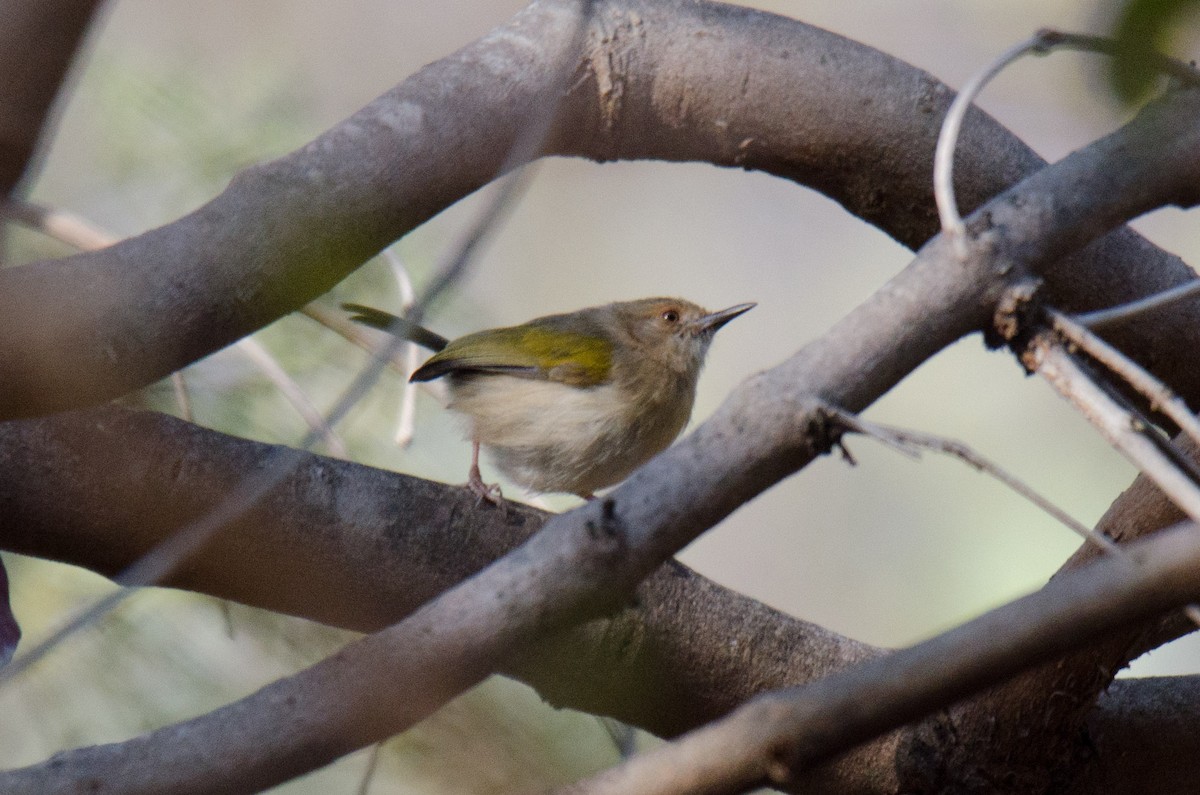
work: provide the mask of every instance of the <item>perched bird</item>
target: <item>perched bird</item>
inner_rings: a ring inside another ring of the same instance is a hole
[[[468,487],[481,498],[499,504],[499,487],[484,484],[478,466],[480,446],[488,448],[499,468],[515,483],[533,492],[568,492],[591,500],[595,491],[617,483],[676,439],[690,418],[699,375],[715,331],[756,305],[749,302],[711,313],[690,302],[675,298],[651,298],[615,303],[535,319],[521,325],[476,332],[451,341],[394,315],[357,304],[343,304],[355,321],[390,332],[436,352],[409,379],[418,382],[447,377],[450,397],[449,408],[469,418],[473,452]]]

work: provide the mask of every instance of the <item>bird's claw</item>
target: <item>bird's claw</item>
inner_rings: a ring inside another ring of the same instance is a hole
[[[487,484],[477,474],[473,473],[466,486],[477,497],[477,505],[487,502],[492,504],[504,511],[506,506],[499,484]]]

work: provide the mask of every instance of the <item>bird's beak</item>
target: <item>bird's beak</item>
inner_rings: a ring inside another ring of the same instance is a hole
[[[744,303],[702,316],[696,322],[697,333],[712,334],[733,319],[755,307],[757,303]]]

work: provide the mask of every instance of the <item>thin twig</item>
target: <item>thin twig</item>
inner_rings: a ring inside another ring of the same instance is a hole
[[[949,108],[940,131],[935,151],[933,184],[935,200],[943,232],[952,240],[960,258],[966,256],[966,229],[956,202],[953,184],[953,160],[958,137],[968,108],[986,85],[1007,66],[1026,54],[1046,54],[1055,49],[1070,49],[1112,55],[1123,49],[1117,41],[1100,37],[1043,29],[1030,38],[1007,49],[991,64],[970,78]],[[1191,66],[1152,50],[1147,50],[1138,56],[1145,64],[1191,85],[1200,84],[1200,74]]]
[[[968,109],[976,97],[991,79],[1018,58],[1043,46],[1041,35],[1037,34],[1024,42],[1014,45],[999,56],[994,63],[972,77],[963,87],[948,110],[940,131],[935,151],[933,184],[935,201],[938,211],[943,233],[952,240],[959,258],[964,258],[967,254],[965,238],[966,229],[957,205],[953,184],[953,159],[962,123]]]
[[[1037,34],[1043,40],[1043,52],[1049,52],[1051,48],[1091,52],[1112,56],[1128,54],[1127,44],[1112,38],[1047,29],[1043,29]],[[1136,58],[1147,66],[1189,85],[1200,85],[1200,74],[1192,65],[1146,47],[1135,54]]]
[[[1160,412],[1171,420],[1191,439],[1200,447],[1200,421],[1183,400],[1165,384],[1128,357],[1080,324],[1062,313],[1051,310],[1049,314],[1056,330],[1071,343],[1119,376],[1150,402],[1151,410]]]
[[[302,307],[298,312],[334,332],[373,356],[387,354],[385,341],[389,338],[368,327],[350,321],[344,312],[332,310],[317,302],[313,302]],[[396,372],[406,376],[412,371],[407,370],[407,360],[398,349],[390,353],[386,364]]]
[[[1200,509],[1200,492],[1194,480],[1185,473],[1180,473],[1176,465],[1147,434],[1152,433],[1145,423],[1094,383],[1066,352],[1059,349],[1050,373],[1054,373],[1060,359],[1068,365],[1062,378],[1056,380],[1043,373],[1059,393],[1075,404],[1114,446],[1143,472],[1153,479],[1174,502],[1191,515],[1180,499],[1191,501],[1195,508]],[[1055,330],[1068,341],[1123,378],[1149,400],[1152,408],[1165,414],[1200,445],[1200,425],[1185,403],[1164,384],[1101,339],[1060,312],[1048,310]],[[1193,623],[1200,627],[1200,605],[1187,605],[1183,611]],[[1169,479],[1176,489],[1177,498],[1155,477],[1156,472]],[[1088,386],[1083,388],[1077,383],[1080,377]],[[1123,417],[1113,419],[1112,412],[1119,412]],[[1104,417],[1108,426],[1101,426],[1100,417]]]
[[[1037,335],[1030,344],[1024,357],[1024,362],[1044,377],[1056,391],[1078,408],[1112,445],[1158,485],[1167,496],[1194,521],[1200,521],[1200,489],[1188,474],[1182,472],[1146,433],[1144,423],[1119,404],[1087,375],[1060,341],[1048,333]]]
[[[1,204],[3,215],[28,227],[79,250],[92,251],[103,249],[118,242],[118,238],[81,217],[60,209],[49,208],[19,199],[10,197]]]
[[[1017,477],[961,442],[935,435],[873,423],[837,407],[829,406],[826,410],[834,420],[848,430],[869,436],[911,457],[919,457],[920,450],[930,450],[955,457],[977,470],[996,479],[1105,552],[1120,556],[1126,555],[1117,544],[1105,535],[1081,523]]]
[[[921,449],[928,449],[958,458],[974,468],[997,479],[1097,547],[1105,553],[1121,559],[1132,565],[1134,561],[1127,551],[1106,535],[1081,523],[1015,476],[961,442],[930,434],[872,423],[834,406],[827,406],[826,410],[832,418],[849,430],[869,436],[911,457],[919,457]],[[1193,623],[1200,627],[1200,605],[1187,605],[1183,611]]]
[[[311,430],[319,435],[334,456],[345,459],[349,458],[349,453],[343,441],[326,422],[320,411],[296,381],[292,379],[271,353],[254,337],[245,337],[236,344],[237,349],[251,361],[282,394],[304,420]]]
[[[1122,321],[1141,313],[1148,312],[1192,296],[1200,291],[1200,278],[1134,301],[1105,309],[1074,315],[1074,321],[1091,329],[1096,329]]]
[[[194,422],[194,417],[191,399],[189,389],[182,371],[177,371],[170,376],[173,392],[180,414],[181,418],[190,422]]]
[[[359,785],[357,795],[368,795],[371,784],[377,770],[384,744],[383,742],[378,742],[373,745],[368,758],[368,762]]]
[[[299,453],[309,450],[322,436],[311,429],[295,449],[280,447],[263,468],[245,478],[225,499],[199,518],[183,524],[172,535],[114,578],[122,585],[139,586],[157,583],[171,573],[225,525],[248,510],[293,471],[301,458]],[[552,93],[554,108],[546,108],[513,144],[506,166],[516,164],[535,155],[548,131],[563,89],[568,85],[576,57],[582,46],[591,15],[591,0],[583,0],[573,33],[561,52],[557,64],[559,78]],[[475,250],[516,193],[512,179],[498,192],[435,282],[413,309],[414,320],[441,291],[453,284],[465,270]],[[69,635],[97,620],[121,603],[132,590],[126,588],[96,602],[45,641],[35,646],[0,670],[0,684],[11,680],[41,659]],[[372,359],[352,382],[325,417],[325,424],[333,428],[348,414],[376,381],[403,341],[395,337],[373,355]]]
[[[406,449],[414,439],[415,431],[416,386],[409,378],[419,364],[420,351],[417,345],[411,343],[404,348],[405,370],[403,374],[402,389],[395,433],[393,438],[396,445]],[[388,263],[400,293],[400,316],[407,316],[415,303],[415,292],[405,263],[393,246],[384,251],[384,258]]]

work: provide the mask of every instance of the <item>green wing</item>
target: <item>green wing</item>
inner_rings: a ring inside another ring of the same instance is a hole
[[[602,336],[563,330],[547,318],[520,326],[490,330],[468,335],[451,342],[414,373],[410,380],[426,381],[453,373],[494,373],[541,380],[548,380],[581,387],[597,386],[609,380],[612,363],[612,344]]]

